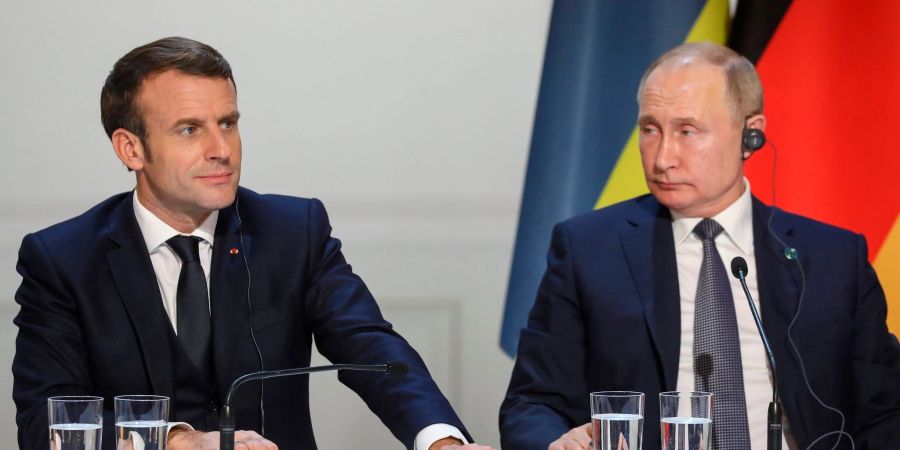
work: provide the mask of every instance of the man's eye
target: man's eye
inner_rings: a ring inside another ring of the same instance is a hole
[[[196,127],[192,126],[188,126],[181,128],[179,131],[180,134],[185,135],[192,135],[196,133],[197,129]]]
[[[229,129],[233,128],[236,124],[235,121],[231,120],[225,120],[227,121],[223,121],[220,123],[220,127],[224,129]]]
[[[646,126],[641,128],[641,133],[645,135],[652,135],[657,133],[657,131],[655,127]]]
[[[681,135],[687,137],[692,136],[696,134],[696,130],[690,129],[685,129],[681,130]]]

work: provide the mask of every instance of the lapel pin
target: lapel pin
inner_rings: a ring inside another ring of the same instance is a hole
[[[786,247],[784,251],[785,256],[787,259],[792,261],[797,260],[799,255],[797,250],[795,248],[791,247]]]
[[[236,255],[239,253],[239,249],[236,247],[232,247],[229,251],[230,254],[232,255]]]

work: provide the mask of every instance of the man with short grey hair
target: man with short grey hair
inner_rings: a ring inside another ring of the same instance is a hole
[[[660,447],[659,394],[665,391],[710,391],[714,393],[711,450],[763,449],[766,444],[766,417],[773,386],[773,375],[741,285],[724,266],[738,256],[748,262],[748,287],[759,308],[777,363],[778,392],[785,412],[785,448],[805,448],[816,442],[850,448],[848,435],[854,437],[857,449],[900,448],[900,352],[885,323],[886,299],[868,259],[865,239],[860,235],[776,209],[752,197],[743,162],[761,145],[767,120],[762,111],[762,87],[750,62],[728,49],[708,42],[678,46],[660,57],[647,69],[639,88],[639,145],[648,194],[564,221],[554,228],[545,272],[526,327],[522,330],[516,363],[500,414],[502,447],[520,450],[565,450],[590,448],[591,434],[589,392],[605,390],[632,390],[646,393],[643,448]]]

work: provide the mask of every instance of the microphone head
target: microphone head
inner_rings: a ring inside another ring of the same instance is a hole
[[[403,377],[407,374],[409,370],[407,365],[403,363],[399,362],[390,362],[386,364],[388,366],[385,373],[391,375],[399,377]]]
[[[748,273],[748,266],[744,258],[737,256],[731,260],[731,271],[734,277],[739,279],[745,277]]]

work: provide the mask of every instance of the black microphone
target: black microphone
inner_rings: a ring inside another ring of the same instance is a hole
[[[731,270],[734,277],[739,279],[750,306],[751,311],[770,363],[772,369],[773,389],[773,397],[768,409],[768,417],[767,450],[781,450],[782,446],[782,415],[780,403],[778,401],[777,392],[778,388],[776,368],[774,354],[771,348],[766,334],[763,328],[759,314],[747,285],[745,277],[748,273],[748,266],[746,262],[742,257],[739,256],[732,259],[731,264]]]
[[[272,378],[299,375],[325,371],[342,370],[379,372],[400,377],[405,376],[408,372],[408,368],[405,364],[398,362],[391,362],[381,365],[370,365],[340,364],[312,367],[253,372],[237,378],[231,385],[227,393],[220,414],[220,450],[234,450],[234,438],[235,426],[234,419],[231,409],[231,398],[238,387],[249,381],[263,380]]]

